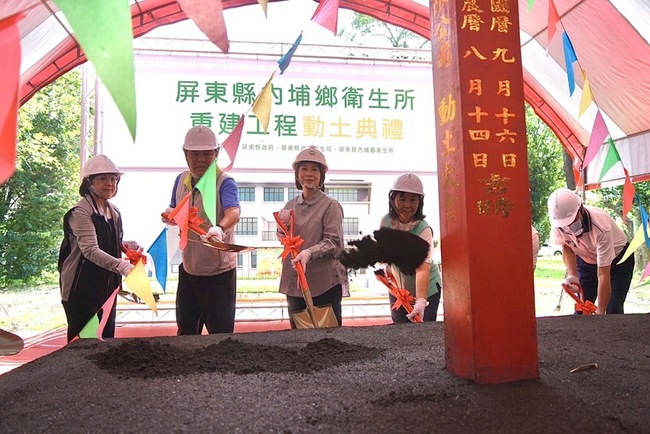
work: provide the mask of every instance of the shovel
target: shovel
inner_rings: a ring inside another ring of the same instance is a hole
[[[223,251],[241,253],[247,252],[255,250],[255,247],[244,246],[240,245],[220,242],[215,239],[209,239],[204,245]],[[208,232],[204,228],[200,226],[200,223],[194,222],[188,222],[188,228],[199,235],[204,235]],[[162,217],[170,220],[169,214],[167,213],[161,213]]]
[[[297,328],[321,328],[338,327],[338,321],[331,305],[321,306],[314,306],[313,301],[302,264],[299,261],[295,266],[298,277],[298,284],[302,292],[307,308],[302,311],[291,313],[291,316]],[[294,258],[299,252],[299,248],[303,241],[301,237],[293,235],[293,228],[294,214],[291,210],[291,230],[288,230],[278,217],[278,212],[273,213],[275,219],[278,225],[286,235],[282,240],[285,249],[281,256],[283,259],[290,253]]]
[[[0,330],[0,356],[9,356],[14,355],[18,353],[23,349],[24,345],[23,339],[19,336],[1,329]]]

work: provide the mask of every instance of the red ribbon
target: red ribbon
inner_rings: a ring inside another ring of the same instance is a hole
[[[376,278],[386,285],[390,292],[396,299],[390,309],[397,310],[401,307],[403,307],[409,315],[413,310],[413,306],[410,304],[416,299],[408,290],[398,287],[396,279],[393,274],[386,270],[383,270],[385,274],[381,273],[376,273]],[[423,322],[419,314],[414,317],[414,322]]]

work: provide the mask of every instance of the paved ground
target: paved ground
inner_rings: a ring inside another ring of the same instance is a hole
[[[0,432],[182,432],[259,433],[478,433],[647,433],[650,425],[648,379],[650,375],[650,315],[644,314],[589,317],[562,316],[538,318],[539,379],[496,385],[480,385],[454,376],[445,369],[443,323],[346,327],[328,330],[285,330],[227,335],[111,340],[105,343],[89,340],[79,341],[0,376]]]

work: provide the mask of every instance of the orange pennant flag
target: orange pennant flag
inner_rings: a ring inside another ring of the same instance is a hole
[[[252,107],[253,112],[262,126],[265,132],[267,132],[270,119],[272,100],[272,87],[271,82],[273,78],[275,73],[273,73],[261,92],[256,99]]]
[[[180,248],[184,249],[187,244],[188,234],[189,200],[184,200],[175,207],[174,214],[171,218],[175,221],[179,228],[180,232]],[[189,198],[189,194],[185,197]]]
[[[0,185],[12,176],[15,170],[16,158],[17,125],[19,101],[19,83],[21,56],[21,47],[18,23],[25,16],[22,14],[16,14],[0,21],[0,51],[3,57],[3,65],[0,69]]]
[[[262,8],[264,13],[265,17],[267,17],[267,10],[268,0],[258,0],[258,2]]]
[[[623,205],[622,214],[623,220],[625,223],[627,213],[632,209],[635,193],[635,188],[631,180],[627,169],[624,168],[625,180],[623,192]]]

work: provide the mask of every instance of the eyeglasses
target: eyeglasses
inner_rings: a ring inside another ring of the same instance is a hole
[[[114,183],[116,184],[120,182],[121,176],[117,175],[99,175],[94,177],[93,176],[93,180],[99,180],[100,182],[107,183]]]

